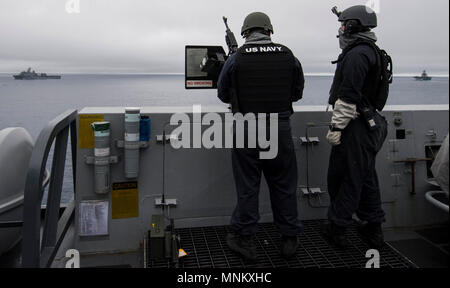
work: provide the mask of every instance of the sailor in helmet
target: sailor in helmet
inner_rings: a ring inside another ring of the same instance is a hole
[[[296,192],[297,188],[297,165],[295,152],[291,134],[290,117],[293,113],[292,103],[302,98],[304,83],[304,76],[300,62],[286,46],[272,42],[271,36],[273,29],[270,19],[266,14],[259,12],[250,14],[246,17],[241,30],[241,34],[245,39],[245,44],[227,60],[221,72],[218,83],[218,98],[225,103],[230,103],[233,113],[256,113],[278,113],[278,153],[274,159],[260,159],[259,155],[261,148],[232,148],[232,162],[234,177],[237,193],[237,205],[232,215],[231,224],[233,232],[227,236],[227,242],[230,249],[239,253],[249,260],[256,260],[256,246],[254,242],[259,216],[259,203],[258,199],[261,177],[263,172],[269,187],[274,222],[281,235],[281,242],[280,253],[287,258],[292,257],[295,253],[298,246],[297,235],[303,230],[298,217]]]
[[[375,44],[377,38],[371,29],[377,27],[377,17],[374,11],[367,7],[361,5],[351,7],[340,13],[335,9],[333,11],[339,18],[340,25],[338,38],[342,52],[337,61],[337,66],[330,94],[329,103],[334,107],[332,116],[330,129],[327,135],[328,142],[333,146],[329,160],[328,177],[328,186],[331,202],[328,213],[329,223],[325,230],[325,235],[335,244],[340,247],[345,247],[349,244],[346,238],[346,230],[353,222],[352,217],[355,212],[359,219],[366,223],[360,230],[364,237],[373,248],[378,248],[384,243],[381,225],[384,221],[384,212],[381,206],[380,190],[375,165],[376,156],[385,141],[387,133],[387,122],[377,111],[379,80],[380,71],[378,50]]]

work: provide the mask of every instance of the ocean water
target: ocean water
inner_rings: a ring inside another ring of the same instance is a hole
[[[62,80],[38,80],[32,81],[14,80],[11,75],[0,75],[0,129],[15,126],[25,127],[35,139],[45,124],[56,116],[68,109],[81,109],[85,107],[112,106],[189,106],[194,104],[211,105],[225,105],[216,97],[216,90],[184,90],[184,76],[180,75],[63,75]],[[406,77],[396,77],[392,85],[388,105],[415,104],[449,104],[449,78],[435,78],[430,81],[419,81]],[[332,76],[307,76],[305,80],[304,98],[294,105],[326,105],[328,97],[328,92],[332,82]]]
[[[225,105],[216,97],[216,90],[184,90],[184,76],[180,75],[63,75],[62,80],[38,80],[32,81],[14,80],[12,75],[0,74],[0,130],[9,127],[25,127],[35,140],[44,126],[55,117],[68,109],[81,109],[85,107],[112,106],[190,106],[194,104],[209,105]],[[391,89],[388,105],[396,105],[449,104],[449,77],[434,78],[430,81],[416,81],[411,77],[395,77]],[[332,82],[332,76],[306,76],[303,99],[294,105],[326,105],[328,97],[328,92]],[[64,184],[62,202],[68,202],[73,195],[66,191],[71,191],[71,173],[70,161],[67,161],[65,170],[66,180]]]

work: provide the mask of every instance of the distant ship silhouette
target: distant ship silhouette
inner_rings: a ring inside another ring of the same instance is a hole
[[[423,71],[421,76],[415,76],[414,78],[417,80],[424,81],[428,81],[432,79],[432,77],[428,76],[425,70]]]
[[[55,79],[61,79],[61,76],[59,75],[48,75],[45,73],[36,73],[33,69],[32,71],[29,67],[27,71],[23,71],[19,74],[15,75],[13,75],[14,79],[19,80],[36,80]]]

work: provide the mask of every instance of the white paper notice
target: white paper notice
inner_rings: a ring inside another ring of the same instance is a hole
[[[108,209],[109,205],[108,201],[81,201],[79,209],[79,236],[93,236],[108,235]]]

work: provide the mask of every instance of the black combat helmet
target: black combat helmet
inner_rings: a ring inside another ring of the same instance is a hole
[[[273,33],[273,28],[269,17],[265,14],[261,12],[255,12],[250,14],[245,18],[241,31],[241,35],[244,35],[245,32],[255,28],[261,28],[272,33]]]
[[[344,23],[349,20],[358,20],[361,25],[366,28],[373,28],[377,27],[377,16],[375,12],[370,8],[366,6],[362,5],[356,5],[358,6],[353,6],[345,10],[339,14],[339,21]]]

